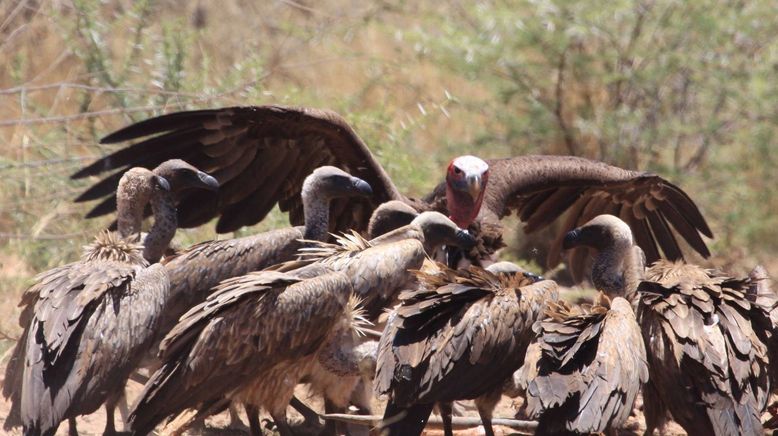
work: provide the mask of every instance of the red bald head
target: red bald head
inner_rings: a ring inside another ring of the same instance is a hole
[[[449,217],[460,227],[466,229],[475,219],[480,209],[488,179],[488,164],[477,157],[467,155],[455,158],[449,165],[446,178],[446,187],[447,207],[449,211]]]

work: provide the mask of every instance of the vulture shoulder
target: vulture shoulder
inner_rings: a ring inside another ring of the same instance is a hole
[[[417,272],[421,283],[418,290],[404,292],[400,297],[400,304],[391,315],[380,341],[375,389],[378,394],[389,394],[395,404],[404,405],[475,398],[490,392],[501,385],[522,364],[524,354],[532,336],[531,325],[541,313],[547,301],[557,298],[556,284],[551,281],[534,282],[520,275],[499,277],[476,267],[465,270],[453,271],[439,264],[439,271],[431,273]],[[463,382],[476,379],[477,383]]]
[[[343,317],[350,290],[350,282],[346,276],[336,272],[304,280],[291,275],[274,271],[262,271],[226,280],[219,285],[206,301],[192,308],[168,334],[159,348],[163,366],[151,376],[130,416],[133,430],[142,434],[149,432],[166,417],[193,407],[203,410],[218,402],[226,395],[239,391],[243,383],[251,381],[256,374],[278,363],[313,354],[322,344],[334,324]]]
[[[268,105],[198,110],[173,113],[148,119],[116,131],[101,140],[104,144],[130,141],[134,142],[78,171],[71,177],[79,178],[116,170],[79,196],[77,202],[103,198],[102,202],[91,211],[88,216],[100,216],[115,210],[115,190],[122,173],[128,168],[136,166],[153,168],[170,158],[184,158],[191,164],[213,175],[221,185],[218,192],[193,191],[184,194],[179,203],[179,226],[185,228],[198,226],[218,217],[217,231],[223,233],[257,223],[277,204],[284,211],[289,211],[292,225],[303,224],[303,213],[300,195],[304,178],[321,165],[336,166],[368,182],[375,193],[370,199],[336,200],[331,207],[333,220],[337,223],[337,230],[366,229],[371,211],[381,203],[391,200],[404,200],[392,181],[361,139],[341,116],[333,111]]]
[[[647,349],[650,377],[647,389],[655,394],[646,397],[646,408],[656,411],[650,415],[663,416],[668,409],[675,419],[689,434],[762,434],[761,418],[769,395],[768,356],[766,342],[773,333],[769,310],[753,302],[747,294],[751,284],[749,279],[734,279],[713,271],[680,262],[659,261],[646,271],[646,280],[639,285],[638,319]],[[649,429],[662,423],[648,422]],[[662,404],[650,404],[655,398],[660,399]]]
[[[539,419],[539,432],[554,432],[598,433],[610,428],[618,428],[626,422],[641,385],[648,380],[648,370],[642,336],[630,304],[623,298],[617,298],[611,303],[603,294],[589,310],[573,309],[564,302],[550,303],[544,320],[536,323],[538,352],[528,354],[519,376],[520,382],[526,390],[528,414]]]
[[[684,258],[672,228],[696,251],[707,257],[710,253],[701,235],[712,237],[712,232],[693,200],[680,188],[655,174],[627,170],[600,162],[573,156],[529,155],[503,159],[488,160],[489,177],[479,218],[482,227],[488,233],[501,232],[500,219],[514,212],[525,225],[524,232],[529,233],[542,229],[567,212],[566,217],[558,236],[553,242],[548,255],[548,267],[558,264],[564,235],[569,231],[585,223],[600,214],[611,214],[621,218],[630,226],[637,242],[644,251],[649,262],[657,261],[662,254],[672,260]],[[573,267],[582,275],[588,255],[585,248],[577,248],[572,259]],[[431,202],[446,195],[445,190],[439,187],[426,199]]]

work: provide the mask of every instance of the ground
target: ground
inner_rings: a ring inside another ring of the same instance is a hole
[[[86,436],[101,435],[105,424],[105,417],[104,410],[102,409],[91,415],[78,418],[78,429],[80,434]],[[229,415],[225,412],[208,420],[205,435],[241,435],[247,433],[242,431],[225,429],[229,422]],[[521,404],[521,399],[513,400],[505,396],[495,411],[495,417],[512,418]],[[641,413],[636,408],[636,416],[631,417],[626,427],[620,431],[618,435],[641,435],[645,429],[645,423]],[[297,394],[305,402],[317,410],[321,410],[321,404],[316,398],[308,398],[305,388],[301,386]],[[476,427],[472,429],[455,431],[458,436],[479,436],[484,434],[482,427]],[[4,420],[10,408],[10,403],[0,396],[0,424]],[[139,394],[141,386],[134,382],[130,382],[127,391],[131,402]],[[504,436],[522,434],[505,427],[495,427],[496,436]],[[676,424],[671,424],[667,429],[665,436],[684,435],[683,431]],[[443,436],[442,430],[429,429],[423,433],[428,436]],[[301,417],[290,408],[289,412],[290,420],[295,421],[301,421]],[[57,435],[67,436],[67,424],[63,423],[58,430]],[[374,413],[379,413],[384,405],[378,400],[374,400]],[[465,403],[467,410],[467,415],[478,415],[472,405]],[[312,435],[317,433],[309,429],[300,428],[302,436]],[[22,435],[21,429],[16,429],[9,435]],[[0,370],[4,373],[4,365]],[[245,417],[241,416],[245,423]],[[117,412],[117,422],[119,417]]]

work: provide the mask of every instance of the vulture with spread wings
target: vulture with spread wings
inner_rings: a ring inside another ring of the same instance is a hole
[[[695,250],[706,257],[709,252],[701,236],[712,237],[712,232],[692,199],[680,188],[655,174],[628,170],[579,157],[534,155],[484,161],[472,156],[460,156],[449,164],[444,182],[422,199],[409,198],[400,193],[388,175],[364,143],[342,117],[331,111],[306,108],[293,108],[269,105],[198,110],[167,114],[130,125],[103,138],[101,143],[134,142],[78,171],[72,177],[81,178],[115,170],[78,197],[77,201],[104,199],[88,215],[98,217],[115,209],[114,189],[122,171],[131,166],[153,167],[172,157],[182,158],[216,177],[221,187],[218,192],[190,192],[179,208],[179,221],[182,227],[198,226],[218,217],[217,232],[228,232],[259,222],[276,204],[289,213],[291,222],[297,226],[304,220],[300,193],[303,180],[313,169],[323,165],[337,166],[369,183],[375,192],[371,198],[338,200],[331,205],[331,231],[366,230],[371,210],[392,199],[402,201],[420,211],[433,209],[448,214],[457,225],[473,229],[481,237],[480,256],[491,254],[502,245],[500,219],[514,212],[526,223],[525,232],[529,233],[542,229],[568,211],[564,225],[549,252],[548,266],[557,265],[563,236],[566,232],[600,214],[607,213],[619,216],[630,225],[649,262],[659,259],[661,255],[672,260],[684,257],[672,228]],[[586,247],[579,247],[571,257],[575,274],[580,277],[588,254]]]

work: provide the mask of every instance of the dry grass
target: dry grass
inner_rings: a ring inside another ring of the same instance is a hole
[[[0,3],[0,234],[0,287],[4,293],[1,330],[14,335],[15,301],[34,273],[75,259],[81,247],[108,219],[83,221],[88,206],[70,201],[91,180],[69,181],[69,174],[92,159],[112,150],[96,143],[99,137],[134,120],[181,108],[272,103],[328,107],[345,114],[403,190],[419,195],[435,181],[448,158],[466,150],[491,158],[516,153],[566,152],[565,137],[556,130],[560,118],[574,131],[582,154],[598,157],[597,112],[586,119],[593,106],[608,104],[613,85],[606,67],[587,74],[585,60],[609,49],[585,31],[591,43],[571,48],[572,63],[557,120],[540,104],[555,99],[555,64],[544,66],[549,50],[543,42],[510,39],[537,26],[561,23],[547,2],[364,2],[349,0],[255,2],[247,0],[221,2],[54,0],[13,0]],[[685,120],[653,127],[669,135],[654,138],[655,147],[641,148],[637,165],[657,170],[681,184],[700,203],[716,234],[714,264],[741,272],[759,260],[778,273],[775,254],[778,250],[775,157],[775,81],[762,78],[765,65],[777,62],[775,23],[756,14],[768,2],[753,2],[742,14],[755,14],[753,29],[730,38],[750,51],[749,35],[760,35],[758,51],[744,62],[742,74],[752,78],[743,88],[766,99],[742,104],[736,94],[722,112],[723,126],[698,165],[679,170],[672,161],[689,162],[701,141],[693,132],[717,121],[714,103]],[[611,20],[560,1],[555,7],[606,27]],[[643,43],[648,47],[682,12],[662,22],[648,22]],[[532,259],[541,241],[518,238],[511,255]],[[215,236],[212,225],[179,233],[183,245]],[[260,229],[283,225],[285,218],[276,212]],[[624,14],[643,3],[622,2],[613,7]],[[705,104],[703,88],[688,105]],[[523,88],[511,82],[522,78],[538,81]],[[513,67],[527,74],[508,80]],[[642,80],[624,71],[628,84]],[[660,16],[664,2],[646,16]],[[688,76],[712,74],[705,68]],[[720,33],[729,39],[729,29],[722,25]],[[668,35],[684,34],[676,28],[669,28]],[[673,55],[670,45],[658,53]],[[617,36],[630,36],[628,25]]]

